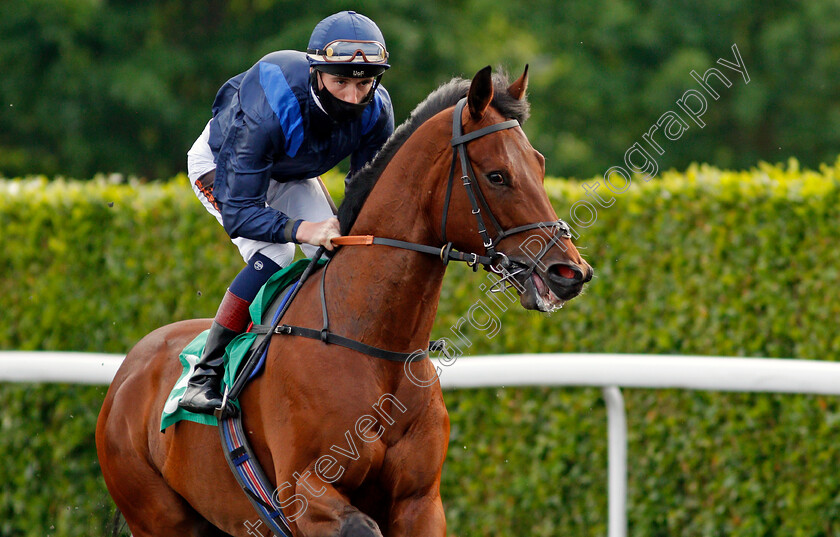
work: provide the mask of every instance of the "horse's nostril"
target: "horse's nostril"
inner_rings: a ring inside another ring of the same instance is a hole
[[[571,268],[563,266],[562,266],[557,269],[558,274],[565,278],[569,279],[573,279],[575,277],[575,273]]]
[[[552,272],[556,275],[564,279],[573,280],[578,280],[582,279],[583,275],[581,271],[577,267],[573,267],[568,265],[559,264],[555,264],[552,268]]]

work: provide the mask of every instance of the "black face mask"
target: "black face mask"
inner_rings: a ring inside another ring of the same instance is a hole
[[[368,95],[359,104],[350,103],[337,98],[328,91],[325,86],[320,88],[318,83],[317,72],[313,70],[311,77],[311,84],[325,111],[332,119],[338,122],[347,122],[359,119],[372,99],[375,88],[372,88]]]

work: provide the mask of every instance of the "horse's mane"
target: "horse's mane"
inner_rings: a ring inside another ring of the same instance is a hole
[[[345,198],[338,210],[338,216],[342,235],[348,234],[370,192],[373,188],[385,167],[409,137],[426,121],[438,113],[454,105],[467,94],[472,80],[455,78],[436,89],[412,111],[408,119],[398,127],[373,159],[353,176],[349,180]],[[507,89],[510,84],[506,73],[493,73],[494,96],[491,105],[505,117],[518,120],[522,125],[529,117],[529,104],[525,98],[518,100],[509,95]]]

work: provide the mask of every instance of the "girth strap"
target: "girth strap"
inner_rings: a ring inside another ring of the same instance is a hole
[[[234,417],[219,420],[218,427],[224,454],[237,482],[245,493],[261,519],[276,537],[292,537],[290,523],[279,505],[276,505],[272,486],[257,458],[253,452],[243,428],[241,414]]]

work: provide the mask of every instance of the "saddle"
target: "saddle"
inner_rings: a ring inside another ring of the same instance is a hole
[[[226,349],[225,364],[222,389],[229,388],[236,384],[238,375],[250,361],[253,352],[263,341],[268,332],[261,323],[266,319],[271,322],[288,300],[294,284],[300,281],[300,277],[309,265],[311,260],[305,259],[296,262],[274,274],[267,282],[256,296],[249,309],[252,322],[247,331],[233,339]],[[178,407],[178,402],[183,394],[195,364],[201,356],[209,329],[201,333],[183,349],[179,356],[182,372],[165,403],[161,418],[161,431],[182,420],[215,426],[219,423],[217,417],[212,415],[193,413]],[[250,365],[247,378],[238,382],[243,386],[249,380],[258,375],[264,364],[264,356],[260,356],[258,362]],[[324,266],[326,260],[314,261],[316,267]],[[229,402],[238,409],[238,403],[234,397]]]

